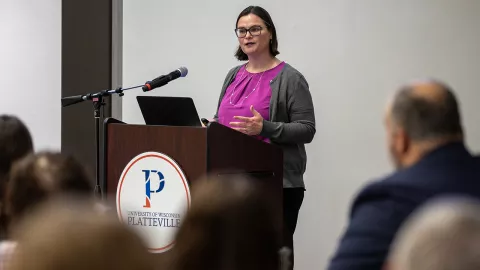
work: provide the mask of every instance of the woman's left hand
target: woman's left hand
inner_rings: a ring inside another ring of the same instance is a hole
[[[251,105],[250,109],[251,113],[252,111],[253,117],[234,116],[236,117],[233,118],[242,121],[240,122],[229,122],[232,127],[232,128],[248,135],[259,135],[262,130],[263,126],[263,117],[254,109],[253,105]]]

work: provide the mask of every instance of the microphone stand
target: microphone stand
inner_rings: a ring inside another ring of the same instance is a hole
[[[80,95],[65,97],[61,99],[62,107],[70,106],[87,100],[91,100],[93,105],[94,112],[95,126],[95,137],[96,159],[95,170],[96,168],[95,184],[94,193],[96,197],[100,199],[103,197],[102,190],[100,184],[100,135],[101,123],[100,119],[103,115],[103,107],[105,104],[103,101],[104,97],[113,95],[117,94],[121,97],[123,96],[125,91],[142,87],[143,85],[136,86],[123,89],[120,87],[116,89],[110,90],[103,90],[99,92],[91,94],[91,93]]]

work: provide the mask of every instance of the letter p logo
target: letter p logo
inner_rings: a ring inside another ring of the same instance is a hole
[[[159,171],[153,170],[142,170],[143,173],[144,171],[145,179],[145,189],[146,193],[145,202],[144,208],[150,208],[151,206],[151,193],[157,193],[161,192],[164,188],[165,186],[165,182],[163,174]],[[151,177],[152,173],[154,175],[158,175],[159,181],[159,185],[157,190],[151,190]]]

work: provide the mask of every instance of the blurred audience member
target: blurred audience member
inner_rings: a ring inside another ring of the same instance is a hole
[[[93,189],[89,178],[84,167],[72,157],[63,155],[61,153],[45,152],[29,155],[14,165],[12,169],[9,183],[7,187],[6,203],[7,211],[13,223],[19,220],[36,206],[50,197],[63,194],[82,195],[87,196],[93,193]]]
[[[385,121],[389,148],[393,161],[397,168],[395,173],[379,181],[367,185],[354,200],[350,215],[350,221],[331,262],[328,269],[337,270],[381,269],[393,238],[397,230],[410,213],[427,200],[436,196],[450,194],[469,195],[475,198],[480,198],[480,161],[472,156],[464,144],[464,136],[458,104],[452,90],[446,85],[438,81],[429,80],[414,82],[400,89],[389,108]]]
[[[91,203],[73,204],[67,199],[52,200],[44,207],[38,208],[26,217],[15,229],[14,237],[18,240],[16,248],[7,264],[7,270],[132,270],[154,270],[152,258],[142,240],[127,227],[119,222],[117,215],[107,215],[102,212],[94,211]]]
[[[43,152],[35,154],[31,154],[16,162],[12,167],[6,193],[5,211],[9,219],[7,226],[8,233],[26,216],[40,204],[48,199],[62,194],[86,196],[92,194],[92,188],[88,177],[83,167],[74,158],[58,153]],[[8,236],[9,239],[0,242],[0,270],[4,262],[8,261],[9,257],[16,245],[15,240]]]
[[[439,202],[434,202],[430,203],[414,214],[407,221],[400,230],[392,247],[391,255],[389,259],[388,270],[476,270],[480,269],[480,205],[478,201],[462,200],[457,201],[447,200]]]
[[[173,261],[172,270],[242,270],[246,269],[253,270],[280,270],[280,251],[282,235],[278,225],[280,220],[276,221],[273,214],[275,210],[269,200],[265,199],[257,185],[252,181],[242,178],[218,178],[213,177],[198,181],[192,187],[192,205],[180,229],[176,239],[176,244],[172,252]]]
[[[0,115],[0,239],[6,239],[6,227],[8,222],[8,218],[5,213],[5,191],[11,167],[13,163],[33,151],[33,142],[29,130],[22,121],[14,116],[8,115]]]

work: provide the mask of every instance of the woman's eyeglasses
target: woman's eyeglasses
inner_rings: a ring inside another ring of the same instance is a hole
[[[257,36],[261,35],[261,32],[263,28],[260,26],[252,26],[252,27],[248,29],[246,28],[239,28],[235,29],[235,32],[238,38],[245,38],[248,32],[253,36]]]

